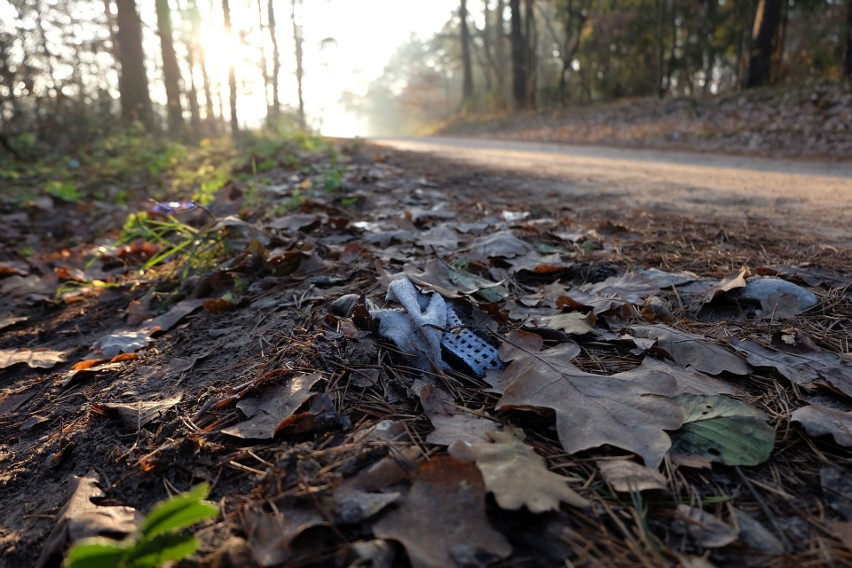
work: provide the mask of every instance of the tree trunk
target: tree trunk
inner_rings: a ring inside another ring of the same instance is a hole
[[[190,115],[191,134],[194,140],[200,138],[201,134],[201,127],[200,106],[198,100],[198,91],[195,79],[195,73],[194,73],[196,54],[195,46],[188,43],[186,45],[189,70],[190,86],[187,96],[189,105]]]
[[[119,81],[119,88],[123,119],[129,122],[135,120],[140,120],[147,130],[153,130],[153,115],[144,60],[144,52],[142,44],[142,31],[141,22],[137,12],[135,0],[116,0],[118,30],[116,36],[118,41],[121,71]]]
[[[494,52],[497,65],[495,71],[501,104],[505,104],[506,96],[506,79],[507,75],[506,70],[505,37],[504,15],[505,9],[505,0],[498,0],[495,15]]]
[[[520,0],[509,0],[511,15],[511,53],[513,77],[513,98],[517,109],[526,109],[528,104],[527,97],[527,69],[526,65],[524,40],[522,32],[522,27],[520,5]]]
[[[296,13],[296,6],[297,0],[291,0],[291,17],[295,47],[296,65],[297,92],[298,96],[298,116],[300,127],[306,129],[306,122],[304,109],[303,90],[303,43],[301,29],[297,22]]]
[[[269,97],[270,77],[268,69],[266,52],[263,39],[264,32],[263,15],[263,4],[262,0],[256,0],[257,5],[258,27],[260,38],[260,65],[262,73],[263,83],[264,103],[267,111],[267,115],[269,115]]]
[[[657,7],[658,11],[657,18],[657,40],[658,44],[657,57],[657,85],[658,97],[661,98],[665,97],[666,88],[664,71],[665,67],[664,63],[665,59],[665,4],[666,0],[657,0]]]
[[[272,113],[274,117],[278,117],[280,113],[279,80],[281,64],[280,63],[280,55],[277,37],[275,14],[274,4],[274,0],[268,0],[268,24],[273,50],[273,60],[272,75],[271,79],[273,99],[272,106]]]
[[[184,127],[180,91],[180,73],[173,41],[170,9],[168,0],[156,0],[155,4],[156,8],[158,31],[160,38],[164,79],[167,98],[167,111],[169,130],[174,134],[180,133]]]
[[[781,19],[782,12],[781,5],[783,0],[760,0],[757,8],[752,35],[752,42],[749,59],[745,88],[753,88],[769,84],[772,79],[771,73],[772,67],[772,56],[775,46],[775,42]]]
[[[843,69],[843,75],[847,78],[852,78],[852,0],[848,0],[846,10],[845,43]]]
[[[524,25],[525,29],[524,38],[524,51],[523,56],[525,61],[526,75],[526,107],[535,108],[536,104],[537,82],[537,54],[536,50],[537,42],[537,34],[534,10],[534,0],[525,0],[525,8]]]
[[[463,71],[463,79],[462,102],[463,107],[469,105],[473,98],[474,92],[470,39],[470,33],[467,22],[468,13],[467,8],[467,0],[461,0],[459,9],[460,25],[460,35],[462,55]]]
[[[230,110],[230,124],[232,133],[237,133],[239,130],[239,125],[237,113],[237,88],[234,63],[231,61],[229,67],[228,82],[229,80]],[[232,31],[229,0],[222,0],[223,19],[225,35],[229,38],[233,37]]]

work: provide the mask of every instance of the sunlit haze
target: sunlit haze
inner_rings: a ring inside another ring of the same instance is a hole
[[[328,136],[363,136],[369,134],[360,118],[343,109],[339,101],[343,92],[365,94],[368,83],[380,75],[385,65],[396,49],[413,35],[428,37],[438,32],[458,7],[458,0],[305,0],[301,10],[304,42],[304,98],[308,123]],[[211,25],[208,20],[201,35],[208,65],[226,85],[229,62],[233,59],[243,91],[239,100],[240,120],[251,127],[261,122],[266,113],[261,74],[251,63],[258,53],[254,47],[247,47],[226,37],[220,24]],[[297,105],[294,50],[290,17],[290,3],[280,2],[276,14],[282,66],[280,86],[282,102],[292,107]],[[249,29],[256,26],[257,13],[253,10],[236,10],[232,7],[234,29]],[[267,38],[264,44],[268,58],[271,47]],[[247,41],[254,43],[257,37],[248,37]]]

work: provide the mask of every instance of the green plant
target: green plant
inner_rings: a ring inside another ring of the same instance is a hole
[[[199,230],[169,215],[162,218],[153,218],[146,212],[142,212],[130,214],[124,224],[121,236],[112,246],[118,247],[140,241],[149,242],[159,247],[158,251],[147,259],[139,270],[144,272],[173,258],[187,270],[193,266],[205,265],[215,261],[215,250],[220,243],[218,235],[210,223]]]
[[[82,200],[82,196],[74,183],[69,181],[59,182],[61,181],[53,180],[47,183],[45,190],[49,195],[70,203],[77,203]]]
[[[122,541],[98,537],[81,540],[70,549],[64,563],[64,568],[154,568],[170,561],[177,561],[192,555],[200,544],[195,536],[177,532],[203,520],[216,516],[219,512],[216,506],[204,500],[209,493],[209,487],[205,482],[190,491],[176,495],[155,505],[134,534]]]

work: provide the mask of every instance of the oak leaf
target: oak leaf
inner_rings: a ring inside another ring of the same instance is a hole
[[[505,431],[489,433],[490,442],[458,440],[448,448],[450,455],[464,461],[475,462],[483,476],[487,489],[493,493],[499,507],[508,510],[516,510],[525,505],[530,512],[537,513],[559,509],[560,501],[578,507],[589,507],[588,501],[567,486],[568,479],[549,470],[544,459],[523,441],[524,435],[523,430],[507,427]]]
[[[677,386],[673,378],[658,374],[651,377],[637,376],[625,377],[596,375],[582,371],[569,361],[576,353],[573,344],[561,344],[546,351],[540,351],[542,343],[532,344],[526,336],[513,332],[507,338],[506,343],[513,345],[513,349],[501,349],[501,357],[510,357],[513,361],[504,373],[504,380],[508,385],[497,406],[497,410],[539,408],[549,408],[555,411],[559,441],[567,452],[572,453],[607,444],[634,452],[642,457],[648,467],[657,468],[671,445],[671,440],[664,430],[676,430],[681,426],[684,414],[677,404],[663,397],[671,394]]]
[[[689,365],[700,371],[713,375],[717,375],[725,371],[739,375],[747,375],[750,371],[748,365],[734,353],[709,338],[675,329],[664,325],[641,325],[628,328],[630,335],[639,338],[647,338],[656,340],[658,348],[664,351],[676,362],[682,365]]]
[[[414,473],[414,481],[409,492],[398,507],[387,514],[374,527],[374,533],[378,538],[398,540],[404,546],[413,568],[445,568],[453,566],[474,566],[487,564],[488,560],[507,558],[513,549],[504,536],[491,527],[485,515],[485,484],[477,466],[446,456],[437,456],[422,464]]]

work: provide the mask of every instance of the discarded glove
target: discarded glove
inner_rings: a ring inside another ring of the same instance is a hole
[[[402,351],[415,367],[427,371],[437,368],[445,370],[452,369],[482,377],[487,369],[501,369],[504,365],[498,357],[496,347],[489,342],[485,333],[473,326],[461,309],[449,303],[437,293],[425,294],[417,289],[408,278],[399,278],[390,284],[386,300],[394,300],[402,305],[403,310],[389,309],[370,310],[370,316],[379,322],[378,335],[390,340]]]

